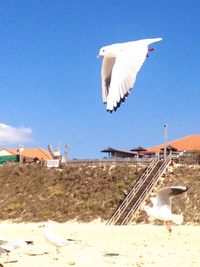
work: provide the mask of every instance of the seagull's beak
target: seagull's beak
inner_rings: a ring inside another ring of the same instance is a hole
[[[100,58],[102,56],[99,54],[98,53],[97,58]]]

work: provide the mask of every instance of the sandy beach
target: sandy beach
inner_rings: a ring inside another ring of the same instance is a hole
[[[68,238],[79,239],[81,241],[77,244],[68,245],[61,248],[61,253],[57,255],[55,247],[49,244],[44,237],[44,227],[40,227],[45,223],[15,223],[6,221],[0,223],[0,237],[8,239],[33,240],[35,244],[24,248],[16,249],[9,254],[9,258],[4,254],[0,256],[0,263],[8,267],[37,267],[35,266],[44,267],[49,266],[53,267],[62,266],[93,267],[105,267],[109,266],[123,267],[127,266],[138,267],[160,266],[165,267],[174,266],[191,267],[200,265],[200,226],[185,225],[179,226],[173,226],[173,230],[170,235],[164,226],[160,226],[148,224],[143,224],[124,226],[106,226],[104,222],[96,221],[89,223],[83,223],[73,222],[61,223],[51,222],[53,230],[58,234]]]

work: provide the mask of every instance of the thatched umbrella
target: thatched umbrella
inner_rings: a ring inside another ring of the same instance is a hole
[[[132,148],[131,151],[139,152],[144,151],[146,151],[146,149],[140,146],[136,146]]]
[[[110,147],[108,147],[102,150],[101,151],[101,152],[105,152],[108,153],[116,150]]]
[[[140,146],[136,146],[132,148],[131,151],[136,152],[137,152],[137,159],[139,156],[140,152],[142,152],[146,151],[146,149]]]

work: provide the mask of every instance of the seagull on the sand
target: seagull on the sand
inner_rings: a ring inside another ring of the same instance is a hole
[[[8,262],[9,254],[9,253],[16,249],[20,248],[24,248],[28,246],[29,245],[33,245],[33,241],[29,241],[15,240],[9,240],[2,238],[0,238],[0,255],[5,254],[7,255],[7,260]]]
[[[15,240],[10,240],[0,239],[0,248],[6,251],[10,251],[9,252],[18,248],[23,248],[29,245],[33,245],[33,241],[29,241]]]
[[[171,226],[171,222],[173,222],[177,224],[181,224],[183,221],[183,215],[181,214],[173,214],[171,210],[172,202],[171,204],[171,199],[175,196],[179,195],[187,191],[189,187],[185,186],[172,186],[170,187],[166,187],[159,189],[156,193],[156,197],[152,197],[149,199],[153,202],[153,207],[145,206],[144,205],[144,209],[149,216],[154,218],[160,220],[164,221],[166,225],[169,232],[173,231],[172,230],[170,226]]]
[[[67,245],[71,244],[75,244],[79,241],[72,239],[68,239],[61,236],[57,235],[53,232],[52,227],[48,224],[45,225],[45,229],[44,233],[46,241],[50,244],[56,247],[56,252],[59,253],[60,253],[60,248]]]
[[[99,52],[98,57],[103,56],[102,69],[101,68],[102,84],[102,96],[104,104],[107,104],[107,111],[111,112],[114,110],[116,111],[119,106],[128,96],[135,83],[136,77],[145,60],[149,55],[148,53],[155,50],[154,48],[148,48],[149,45],[162,40],[162,38],[151,38],[149,39],[143,39],[135,41],[114,44],[102,47]]]

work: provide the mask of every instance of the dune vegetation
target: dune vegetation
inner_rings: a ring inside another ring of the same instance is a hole
[[[61,169],[48,169],[47,167],[31,164],[29,165],[7,165],[0,167],[0,205],[1,211],[0,216],[0,220],[9,220],[33,222],[48,220],[54,220],[60,222],[75,220],[86,222],[99,218],[107,221],[124,198],[126,193],[131,189],[135,182],[140,176],[147,166],[139,165],[122,165],[124,164],[99,166],[87,165],[77,167],[71,166],[67,166]],[[156,186],[155,190],[161,186],[185,184],[189,187],[188,192],[176,198],[173,207],[174,211],[183,213],[185,218],[185,223],[200,224],[200,199],[199,195],[200,179],[200,165],[172,165]],[[146,215],[142,210],[135,215],[135,222],[149,222]]]

